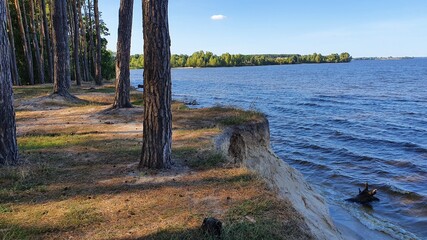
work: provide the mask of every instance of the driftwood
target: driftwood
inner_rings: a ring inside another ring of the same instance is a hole
[[[371,202],[380,200],[378,198],[374,196],[377,192],[377,189],[369,190],[368,188],[369,186],[367,182],[365,184],[365,188],[362,192],[359,188],[359,194],[356,196],[352,198],[346,199],[346,201],[354,202],[362,204],[368,204]]]
[[[201,228],[205,234],[212,235],[216,237],[220,237],[221,235],[222,226],[222,222],[215,218],[211,217],[204,219]]]

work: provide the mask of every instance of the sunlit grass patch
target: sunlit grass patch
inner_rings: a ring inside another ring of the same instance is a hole
[[[89,140],[89,136],[85,135],[79,135],[63,134],[61,135],[29,136],[25,136],[18,138],[18,145],[19,149],[24,150],[33,150],[49,148],[61,148],[68,147],[74,145],[83,144]]]
[[[0,204],[0,213],[11,213],[13,211],[10,207],[9,205],[4,204]]]
[[[226,126],[237,125],[256,120],[263,116],[263,114],[258,112],[252,111],[244,111],[238,110],[233,114],[229,116],[224,117],[219,119],[219,123]]]
[[[74,228],[88,225],[102,221],[102,217],[101,215],[94,206],[92,206],[88,203],[83,203],[79,202],[81,203],[73,203],[66,211],[60,224],[64,228]]]
[[[173,133],[173,141],[193,141],[210,140],[209,136],[210,137],[213,137],[219,133],[220,133],[220,129],[218,128],[201,128],[203,129],[198,129],[174,130]]]

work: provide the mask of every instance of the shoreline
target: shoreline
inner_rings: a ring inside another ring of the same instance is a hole
[[[344,239],[332,222],[326,202],[320,194],[316,192],[304,178],[300,172],[293,168],[275,154],[271,148],[269,124],[267,118],[264,117],[259,120],[250,122],[227,128],[217,137],[215,143],[216,149],[227,157],[228,161],[241,165],[253,171],[266,181],[270,189],[280,198],[289,201],[298,212],[302,215],[312,234],[318,239]]]

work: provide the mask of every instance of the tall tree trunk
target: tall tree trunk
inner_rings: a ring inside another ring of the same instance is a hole
[[[7,27],[6,16],[6,1],[1,0],[0,3],[0,72],[0,165],[12,165],[17,163],[18,159],[18,151],[16,137],[16,131],[15,114],[13,106],[13,98],[12,81],[10,61],[10,45],[8,39],[6,25]]]
[[[54,93],[67,98],[72,97],[69,91],[69,83],[70,69],[69,65],[70,63],[69,58],[68,37],[67,8],[67,4],[66,0],[53,0],[53,9],[52,13],[53,23],[53,37],[54,59]]]
[[[74,46],[73,53],[74,57],[75,73],[75,77],[76,83],[79,87],[81,84],[81,74],[79,54],[79,39],[80,33],[78,17],[77,8],[77,4],[76,2],[81,0],[76,0],[78,1],[72,1],[73,14],[74,24]]]
[[[24,50],[24,54],[26,59],[27,67],[29,82],[32,86],[34,83],[34,78],[33,67],[32,54],[30,46],[30,42],[28,34],[28,26],[26,20],[25,23],[23,21],[23,16],[21,12],[20,2],[19,1],[21,0],[15,0],[15,6],[17,14],[19,28],[21,36],[23,46]],[[24,13],[24,19],[26,19],[25,14],[25,10]],[[25,24],[26,28],[24,28],[24,24]]]
[[[81,32],[80,31],[81,37],[80,36],[81,42],[81,46],[80,48],[81,52],[81,56],[83,68],[82,74],[83,72],[83,77],[84,81],[89,81],[90,79],[89,75],[88,58],[87,50],[86,31],[86,26],[83,21],[82,13],[81,8],[82,10],[81,1],[78,1],[79,17],[80,26]],[[83,7],[85,9],[86,9],[84,5]]]
[[[37,0],[37,3],[35,3],[37,10],[37,7],[39,7],[38,12],[39,12],[37,16],[39,18],[37,19],[39,30],[38,28],[39,33],[38,38],[39,36],[40,54],[41,62],[43,65],[44,80],[46,81],[46,71],[45,52],[45,42],[44,38],[45,34],[45,31],[43,23],[43,17],[41,11],[41,4],[40,0]]]
[[[171,102],[171,90],[170,41],[168,21],[168,0],[143,0],[143,25],[144,47],[144,92],[143,96],[144,102],[143,141],[141,160],[139,164],[139,170],[145,167],[152,168],[167,168],[171,166],[172,125]]]
[[[11,49],[10,48],[11,60],[11,70],[13,82],[16,85],[21,85],[18,70],[16,58],[16,51],[14,39],[14,34],[9,7],[8,1],[6,1],[5,7],[6,5],[7,23],[9,36],[9,40]]]
[[[95,66],[95,81],[96,85],[102,85],[102,81],[101,62],[101,45],[102,45],[101,41],[100,24],[99,18],[98,0],[94,0],[94,11],[95,19],[96,37],[96,41]]]
[[[95,76],[95,46],[93,37],[94,29],[93,31],[92,10],[92,4],[91,0],[88,0],[88,15],[89,33],[89,45],[90,65],[89,63],[91,76],[93,79]]]
[[[30,16],[31,14],[30,25],[31,31],[33,36],[32,39],[33,46],[35,53],[36,66],[39,80],[39,83],[43,84],[45,83],[44,70],[44,64],[41,60],[41,57],[39,44],[37,34],[37,26],[35,16],[34,0],[29,0],[30,6]]]
[[[69,37],[70,43],[69,41],[70,51],[70,63],[71,79],[74,80],[76,79],[76,73],[74,63],[74,50],[75,46],[74,45],[74,20],[72,8],[72,1],[67,1],[67,11],[69,30]]]
[[[47,81],[52,83],[53,81],[53,62],[51,44],[49,30],[48,22],[46,12],[46,5],[45,0],[41,0],[41,6],[40,6],[42,10],[43,19],[44,35],[46,47],[47,52],[46,50],[48,61],[48,74]]]
[[[53,8],[53,0],[46,0],[49,1],[49,30],[51,42],[51,50],[52,60],[52,84],[54,81],[54,71],[55,67],[54,54],[54,47],[52,42],[53,40],[53,14],[52,16]]]
[[[25,33],[27,40],[29,57],[31,61],[32,76],[32,80],[30,80],[30,83],[31,85],[35,84],[34,73],[34,68],[33,55],[33,51],[31,47],[31,42],[32,44],[31,37],[31,36],[29,32],[29,25],[27,17],[28,15],[26,9],[26,1],[23,1],[22,6],[22,13],[25,31]]]
[[[120,5],[119,16],[118,39],[117,44],[116,67],[116,82],[115,99],[113,104],[113,108],[127,108],[132,107],[130,100],[130,56],[131,40],[132,28],[133,6],[134,0],[121,0]]]
[[[71,57],[69,39],[68,32],[69,34],[70,27],[68,19],[67,10],[67,0],[65,0],[65,11],[63,15],[63,24],[64,22],[63,28],[65,28],[66,40],[67,44],[65,46],[66,51],[65,52],[66,56],[65,59],[67,62],[65,65],[66,69],[65,71],[69,74],[66,74],[66,82],[68,86],[68,89],[71,88],[71,71],[70,67],[71,65],[70,61]],[[53,0],[55,1],[57,0]]]

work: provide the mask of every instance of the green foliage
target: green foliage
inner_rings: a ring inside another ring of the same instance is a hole
[[[352,58],[349,53],[345,52],[339,55],[335,53],[325,56],[316,53],[309,55],[287,54],[275,54],[270,55],[266,54],[262,55],[251,55],[233,54],[225,53],[220,56],[215,55],[211,52],[198,51],[189,56],[184,54],[178,55],[175,54],[171,56],[171,66],[175,68],[178,67],[223,67],[246,66],[278,65],[308,63],[337,63],[350,62]],[[131,55],[130,68],[133,69],[143,69],[144,61],[143,55]]]
[[[8,0],[5,2],[8,4],[12,22],[14,38],[16,59],[17,61],[18,72],[22,85],[26,85],[30,84],[29,79],[28,66],[22,45],[22,37],[19,28],[18,19],[14,1]],[[103,79],[111,79],[115,77],[115,54],[107,49],[107,40],[104,38],[101,39],[101,68]],[[95,21],[91,20],[93,32],[89,32],[90,24],[86,16],[83,16],[83,23],[86,28],[86,42],[89,43],[90,35],[92,34],[93,39],[96,39],[95,25]],[[38,73],[37,64],[35,63],[34,48],[33,44],[30,44],[30,47],[33,52],[33,72],[36,84],[43,82],[38,78]],[[73,74],[74,69],[73,54],[72,55],[73,48],[71,35],[69,40],[70,58],[70,66],[71,70],[69,74]],[[41,54],[43,55],[45,62],[45,81],[47,81],[48,73],[47,51],[52,49],[47,49],[45,45]],[[37,3],[35,7],[36,25],[42,24],[41,17],[42,11]],[[100,18],[100,28],[102,36],[109,36],[109,30],[104,21]],[[29,1],[21,1],[21,12],[24,4],[27,10],[25,16],[29,21],[31,18],[31,14]],[[46,1],[47,22],[51,22],[49,1]],[[37,31],[39,45],[44,44],[44,38],[38,28]],[[90,55],[88,60],[90,65],[93,64]],[[94,16],[93,9],[93,4],[91,10],[92,17]],[[51,38],[51,43],[53,48],[53,39]],[[70,22],[72,18],[68,16]],[[82,5],[86,5],[83,1]],[[93,70],[91,75],[94,75]],[[100,11],[100,17],[102,14]]]
[[[102,56],[101,57],[102,60],[101,65],[101,69],[103,77],[103,78],[108,80],[111,79],[115,78],[115,53],[114,53],[111,51],[106,49],[106,47],[103,47],[101,51]]]
[[[137,54],[136,55],[132,55],[130,61],[130,68],[133,69],[142,69],[144,66],[144,59],[143,55]],[[173,59],[172,57],[171,62]]]

